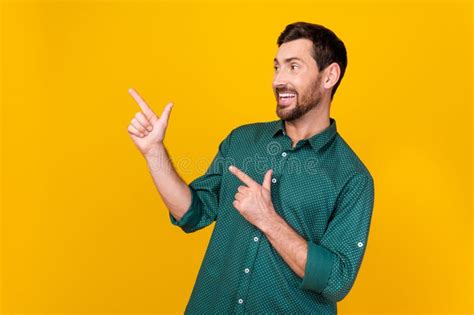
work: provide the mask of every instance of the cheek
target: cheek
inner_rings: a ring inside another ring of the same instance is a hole
[[[310,89],[311,87],[309,85],[302,82],[297,88],[298,98],[301,99],[307,98],[308,94],[310,93]]]
[[[295,79],[288,83],[295,91],[296,89],[297,94],[300,95],[303,93],[304,93],[305,89],[306,89],[304,81],[301,78]]]
[[[310,97],[318,94],[320,89],[320,82],[312,78],[306,78],[306,80],[301,81],[301,82],[298,87],[298,95],[302,98],[310,98]]]

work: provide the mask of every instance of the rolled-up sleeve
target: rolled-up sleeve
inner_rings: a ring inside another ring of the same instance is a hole
[[[366,249],[374,202],[374,182],[372,176],[368,173],[358,173],[350,178],[342,189],[325,233],[318,243],[307,239],[308,250],[304,276],[300,284],[301,289],[311,290],[320,294],[332,302],[337,302],[341,300],[348,294],[354,283]]]
[[[169,216],[172,224],[180,227],[185,233],[190,233],[203,228],[215,221],[218,213],[219,203],[219,199],[221,184],[221,180],[224,170],[226,170],[230,162],[226,159],[229,151],[232,132],[219,144],[218,151],[210,165],[205,173],[191,182],[188,186],[191,190],[192,198],[191,204],[183,216],[179,221],[169,212]]]

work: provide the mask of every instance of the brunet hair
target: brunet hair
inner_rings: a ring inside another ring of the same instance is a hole
[[[279,35],[277,42],[279,48],[281,44],[294,40],[303,38],[311,40],[313,43],[313,47],[312,56],[316,62],[317,65],[320,72],[332,63],[335,62],[340,66],[340,76],[337,83],[333,87],[331,94],[331,101],[344,75],[347,64],[347,55],[344,43],[336,36],[334,32],[321,25],[304,22],[296,22],[286,26],[285,30]]]

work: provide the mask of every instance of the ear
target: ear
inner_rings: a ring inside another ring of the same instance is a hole
[[[340,75],[341,71],[339,65],[335,62],[334,62],[328,66],[324,71],[323,86],[326,89],[330,89],[338,82]]]

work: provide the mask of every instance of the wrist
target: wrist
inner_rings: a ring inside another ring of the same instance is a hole
[[[165,150],[164,144],[161,142],[156,144],[145,153],[143,154],[144,158],[148,161],[153,161],[163,156],[163,154]]]
[[[275,210],[272,210],[267,218],[264,223],[263,221],[260,227],[261,231],[265,234],[271,234],[273,230],[278,229],[279,224],[281,223],[282,219]]]

